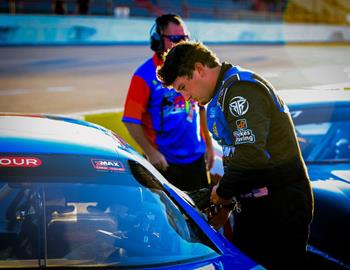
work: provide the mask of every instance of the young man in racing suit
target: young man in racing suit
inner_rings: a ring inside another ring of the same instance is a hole
[[[222,203],[230,207],[233,197],[236,201],[232,243],[268,269],[300,269],[305,262],[306,248],[313,211],[313,197],[307,172],[298,144],[292,121],[287,107],[275,92],[271,84],[255,73],[227,63],[221,63],[211,51],[200,43],[182,42],[167,53],[165,63],[158,72],[158,76],[164,85],[172,86],[188,100],[195,100],[202,104],[208,104],[207,111],[208,126],[213,136],[223,147],[224,174],[221,180],[212,190],[211,199],[215,204]]]
[[[146,157],[165,177],[169,181],[181,190],[190,191],[208,187],[207,169],[212,167],[214,157],[212,143],[206,124],[206,115],[204,107],[200,107],[196,101],[185,101],[183,97],[172,88],[163,88],[156,76],[156,68],[162,64],[162,57],[163,53],[182,40],[188,39],[189,35],[181,18],[173,14],[166,14],[157,18],[150,34],[150,41],[151,49],[156,53],[137,69],[132,78],[124,108],[124,114],[122,119],[130,134],[141,147]]]

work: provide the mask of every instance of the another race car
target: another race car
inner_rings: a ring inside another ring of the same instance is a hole
[[[316,257],[322,258],[321,263],[323,267],[330,263],[329,269],[336,269],[335,267],[342,269],[350,269],[350,252],[345,248],[350,242],[350,236],[349,232],[350,224],[350,91],[344,90],[289,90],[279,92],[288,105],[295,127],[302,153],[308,169],[314,193],[315,203],[314,218],[311,228],[311,232],[308,251]]]
[[[65,267],[93,268],[162,269],[264,269],[238,250],[218,232],[211,227],[191,202],[188,196],[168,183],[153,166],[115,134],[105,128],[86,122],[63,117],[38,115],[18,115],[2,114],[0,121],[0,268],[39,268],[53,267],[61,269]]]
[[[350,183],[350,91],[341,90],[314,91],[316,90],[302,91],[298,90],[292,91],[280,91],[279,93],[287,103],[294,122],[299,142],[305,162],[307,163],[310,176],[312,180],[323,180],[334,179]]]

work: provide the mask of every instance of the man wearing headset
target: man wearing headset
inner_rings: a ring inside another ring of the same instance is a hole
[[[186,191],[197,190],[208,186],[207,170],[213,166],[214,157],[212,143],[206,124],[206,115],[204,107],[200,107],[196,101],[185,101],[183,97],[172,88],[164,88],[156,76],[156,68],[162,64],[162,55],[180,41],[189,40],[189,35],[183,21],[179,16],[172,14],[165,14],[157,18],[150,32],[150,47],[156,53],[138,68],[132,77],[124,109],[123,121],[131,135],[140,146],[148,160],[164,175],[166,179],[180,189]]]

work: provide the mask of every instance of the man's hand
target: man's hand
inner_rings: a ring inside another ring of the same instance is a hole
[[[164,171],[166,171],[169,166],[163,154],[158,151],[159,150],[154,149],[150,152],[145,154],[150,163],[158,169]]]
[[[221,208],[209,221],[209,224],[215,228],[216,229],[220,229],[227,221],[228,220],[231,213],[232,209],[225,208]]]
[[[219,185],[218,183],[217,185],[213,186],[211,193],[210,200],[212,202],[216,205],[223,204],[227,204],[231,203],[231,200],[224,199],[218,196],[217,192],[216,191]]]
[[[147,138],[147,137],[144,132],[142,127],[140,124],[130,123],[125,123],[125,125],[133,139],[139,144],[147,158],[153,166],[155,166],[157,169],[165,171],[168,167],[169,166],[163,154],[158,151],[151,143]]]

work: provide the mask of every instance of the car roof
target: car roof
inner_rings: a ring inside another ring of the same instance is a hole
[[[162,184],[167,183],[164,177],[141,155],[116,134],[100,126],[84,121],[63,116],[34,114],[30,115],[6,113],[0,113],[0,154],[6,164],[0,167],[7,172],[8,175],[19,176],[23,175],[36,177],[40,175],[50,174],[50,176],[77,176],[88,175],[92,177],[96,176],[107,179],[111,173],[120,172],[122,176],[131,171],[129,161],[140,164],[157,177]],[[8,162],[17,162],[16,166],[10,166]],[[16,173],[12,172],[10,167],[17,167]],[[27,170],[26,167],[35,167],[35,170]],[[31,162],[31,164],[24,164],[24,162]],[[34,161],[36,166],[31,166]]]
[[[323,104],[346,103],[350,103],[350,90],[329,90],[307,89],[295,89],[291,90],[281,90],[277,92],[288,105],[307,104]]]
[[[115,155],[120,152],[118,149],[127,150],[128,148],[123,141],[118,139],[113,133],[106,129],[97,125],[83,121],[61,116],[45,115],[0,114],[0,138],[1,152],[39,153],[42,154],[48,153],[53,154],[66,154]]]

